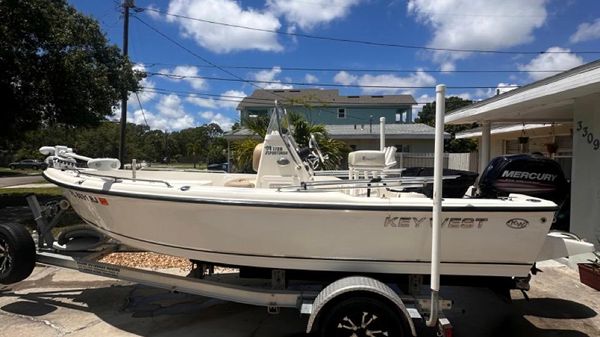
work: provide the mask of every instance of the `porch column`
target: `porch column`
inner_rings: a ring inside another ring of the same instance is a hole
[[[491,133],[491,122],[487,121],[483,121],[481,127],[482,125],[482,135],[481,140],[479,146],[479,155],[480,153],[479,162],[479,173],[481,174],[489,162],[490,160],[490,155]]]

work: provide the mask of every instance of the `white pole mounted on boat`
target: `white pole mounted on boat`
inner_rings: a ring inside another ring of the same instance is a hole
[[[386,120],[385,117],[380,117],[380,151],[384,151],[385,145],[385,124]]]
[[[433,197],[432,232],[431,263],[431,273],[430,277],[431,281],[431,305],[430,316],[426,323],[430,327],[436,326],[438,314],[438,301],[440,285],[440,270],[441,230],[442,194],[443,165],[444,145],[444,126],[445,104],[445,85],[441,84],[436,86],[436,107],[435,130],[434,167]]]

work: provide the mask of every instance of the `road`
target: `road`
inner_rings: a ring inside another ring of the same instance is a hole
[[[42,175],[35,175],[31,176],[27,176],[9,177],[0,177],[0,188],[19,185],[41,182],[44,180],[41,176]]]

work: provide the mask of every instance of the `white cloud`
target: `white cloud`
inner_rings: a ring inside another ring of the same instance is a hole
[[[409,0],[407,7],[409,13],[416,16],[417,21],[430,27],[433,31],[433,37],[427,46],[441,48],[491,50],[501,50],[528,43],[534,40],[533,31],[545,23],[547,16],[546,5],[548,0],[530,0],[526,1],[518,0],[491,1],[487,0]],[[465,52],[449,52],[442,51],[433,53],[433,60],[441,65],[441,69],[446,71],[454,69],[454,63],[458,60],[465,59],[473,54]]]
[[[207,124],[210,123],[215,123],[219,125],[224,131],[229,131],[234,123],[232,119],[220,113],[215,113],[211,111],[205,111],[199,114],[205,120]]]
[[[516,89],[519,87],[518,84],[512,83],[506,83],[500,82],[502,83],[498,83],[497,87],[494,92],[496,94],[502,94]]]
[[[419,118],[418,117],[419,112],[421,112],[423,108],[426,103],[430,103],[435,101],[435,97],[433,97],[427,94],[422,94],[415,100],[419,103],[417,105],[413,105],[412,109],[413,119]]]
[[[358,77],[349,73],[345,71],[339,71],[334,77],[334,82],[337,83],[344,85],[350,85],[356,83]]]
[[[594,22],[590,23],[581,23],[578,27],[576,32],[569,39],[571,43],[575,43],[592,40],[600,38],[600,18],[597,18]]]
[[[428,86],[432,86],[436,84],[435,78],[422,70],[419,70],[405,77],[398,76],[393,74],[387,74],[373,75],[367,74],[359,76],[352,75],[344,71],[337,73],[334,78],[334,82],[346,85],[352,84],[361,86],[361,90],[365,93],[372,94],[409,94],[413,95],[418,89],[417,87]],[[384,88],[385,86],[396,87],[414,87],[416,88]],[[376,87],[370,87],[368,86],[378,86]]]
[[[361,0],[322,0],[300,1],[278,0],[267,0],[267,5],[269,9],[278,15],[283,15],[287,21],[305,30],[309,30],[320,24],[327,23],[336,19],[346,17],[349,13],[351,8],[359,3]]]
[[[201,78],[198,78],[199,76],[198,68],[194,66],[183,65],[177,66],[171,70],[167,69],[163,69],[158,72],[170,75],[169,77],[164,77],[167,79],[178,82],[183,80],[189,83],[191,87],[197,90],[201,90],[206,88],[207,84],[205,80]]]
[[[264,89],[291,89],[294,87],[291,85],[282,83],[281,80],[275,78],[282,72],[280,67],[276,66],[269,70],[262,70],[258,72],[253,74],[254,80],[261,82],[274,82],[272,83],[258,83],[256,84]]]
[[[212,98],[205,98],[199,97],[195,95],[190,95],[190,96],[186,98],[186,101],[200,107],[213,109],[218,107],[218,104],[216,100]]]
[[[152,4],[151,4],[147,6],[148,9],[152,9],[150,10],[145,11],[150,17],[157,20],[161,18],[161,14],[155,11],[159,9],[159,8]]]
[[[128,116],[128,121],[136,124],[145,125],[146,121],[151,129],[157,129],[169,131],[174,131],[192,127],[196,126],[194,120],[190,115],[185,115],[178,117],[174,118],[170,118],[156,114],[146,110],[142,113],[142,110],[136,110],[132,115]]]
[[[143,104],[155,98],[157,94],[151,91],[145,91],[145,89],[150,89],[150,90],[155,88],[155,83],[151,80],[146,77],[139,82],[139,84],[142,88],[138,93],[139,101]],[[133,70],[145,73],[147,70],[144,64],[140,63],[133,66]],[[128,98],[128,102],[133,102],[138,105],[137,99],[134,93],[130,93]]]
[[[229,90],[221,94],[221,99],[223,99],[219,102],[219,106],[225,108],[229,108],[236,109],[240,101],[248,95],[245,92],[236,90]]]
[[[145,125],[146,121],[151,129],[158,129],[170,131],[174,131],[192,127],[196,125],[193,117],[185,111],[184,107],[180,98],[175,95],[168,95],[161,98],[154,108],[158,111],[156,112],[146,109],[142,112],[141,108],[136,110],[133,113],[128,115],[128,121],[137,124]]]
[[[312,74],[308,73],[305,76],[305,82],[309,83],[310,84],[318,83],[319,81],[318,77]]]
[[[185,116],[185,112],[180,98],[176,95],[170,94],[170,95],[162,97],[156,106],[156,109],[159,111],[160,115],[171,118],[176,118],[180,117]]]
[[[191,114],[186,112],[180,98],[175,95],[162,96],[154,107],[150,109],[144,108],[144,110],[139,109],[131,109],[127,116],[127,122],[142,125],[147,125],[152,129],[157,129],[169,131],[175,131],[196,126],[195,121]],[[116,121],[120,121],[121,112],[120,105],[113,107],[113,115],[109,119]],[[152,112],[155,108],[159,112]]]
[[[519,70],[530,71],[528,74],[531,79],[535,80],[539,80],[549,76],[551,76],[560,72],[532,72],[534,71],[565,70],[573,68],[583,64],[584,63],[583,59],[575,54],[570,52],[570,49],[567,49],[559,47],[551,47],[545,52],[555,52],[553,53],[547,53],[541,54],[532,59],[528,64],[518,66]]]
[[[166,16],[167,21],[177,23],[183,36],[194,40],[201,46],[217,53],[226,53],[234,51],[243,50],[279,51],[283,49],[277,40],[277,35],[262,32],[219,25],[170,16]],[[229,0],[171,0],[168,11],[174,14],[207,20],[257,28],[268,30],[279,30],[281,26],[278,18],[272,13],[267,11],[263,12],[251,8],[243,9],[237,1]]]
[[[235,109],[239,103],[247,94],[242,91],[234,90],[229,90],[224,92],[220,95],[219,99],[209,98],[204,98],[193,95],[189,96],[186,100],[188,102],[201,107],[211,109],[222,108]]]

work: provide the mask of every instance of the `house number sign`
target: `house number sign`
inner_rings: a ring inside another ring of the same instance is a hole
[[[598,136],[593,134],[589,129],[589,127],[584,125],[582,121],[578,121],[577,124],[576,131],[580,132],[580,136],[590,144],[593,148],[596,151],[600,149],[600,138],[598,138]]]

